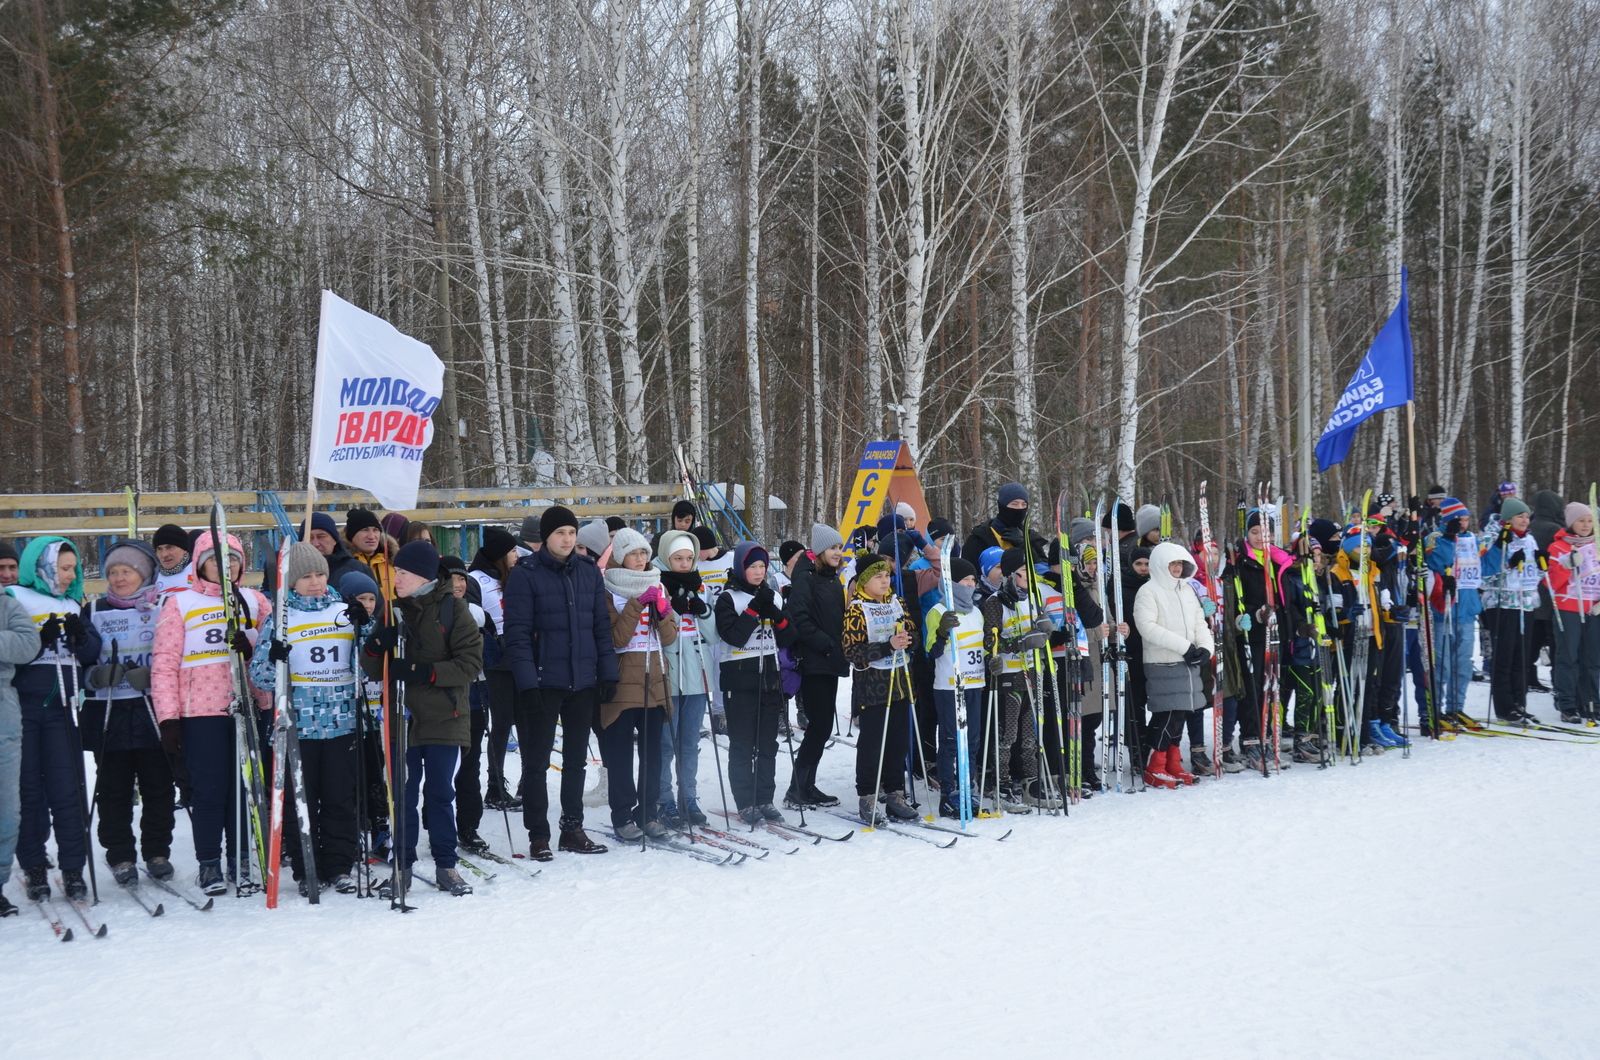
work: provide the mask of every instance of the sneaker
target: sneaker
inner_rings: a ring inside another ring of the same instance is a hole
[[[82,901],[88,899],[89,891],[81,869],[71,870],[62,869],[61,874],[62,883],[66,897],[71,901]]]
[[[25,893],[28,900],[37,902],[49,898],[51,893],[46,866],[24,867],[25,885]]]
[[[634,821],[626,821],[621,824],[615,826],[614,830],[619,840],[626,842],[638,842],[645,836],[643,831]]]
[[[331,887],[336,893],[345,894],[354,893],[357,889],[357,883],[353,874],[346,872],[334,876],[331,882]]]
[[[11,916],[18,916],[18,908],[2,893],[0,893],[0,919]]]
[[[595,842],[580,828],[562,830],[557,847],[564,852],[583,854],[598,854],[607,852],[608,848],[604,845]]]
[[[1215,764],[1204,747],[1196,747],[1191,749],[1190,758],[1190,769],[1196,774],[1203,774],[1208,775],[1214,772]]]
[[[756,806],[751,806],[740,810],[738,814],[739,819],[745,824],[753,827],[761,821],[762,817],[761,811]]]
[[[709,819],[700,809],[697,805],[691,805],[686,808],[685,819],[691,824],[697,826],[705,826],[709,824]]]
[[[487,841],[474,831],[467,831],[459,834],[457,840],[458,848],[470,854],[476,854],[480,855],[489,853],[491,849]]]
[[[917,812],[908,802],[904,793],[900,791],[889,792],[886,798],[887,810],[890,817],[896,820],[905,821],[915,820],[918,816]]]
[[[670,837],[673,830],[669,828],[660,820],[649,820],[643,827],[643,834],[652,839],[664,839]]]
[[[221,869],[220,861],[212,860],[199,862],[196,885],[202,893],[208,896],[219,896],[225,894],[227,890],[227,884]]]
[[[453,896],[458,897],[473,894],[473,887],[465,881],[456,867],[439,867],[436,872],[435,880],[440,890],[447,892]]]
[[[771,803],[766,803],[755,807],[764,821],[780,824],[784,823],[785,819],[782,813]]]
[[[111,866],[114,881],[119,885],[125,887],[137,885],[138,874],[136,865],[132,861],[118,863]]]
[[[146,865],[147,870],[154,879],[164,881],[172,879],[174,875],[174,869],[168,857],[157,856],[147,859]]]

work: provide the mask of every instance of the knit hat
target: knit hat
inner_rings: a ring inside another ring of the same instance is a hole
[[[1566,505],[1564,511],[1565,525],[1569,528],[1573,527],[1578,520],[1592,516],[1590,508],[1585,503],[1573,502]]]
[[[673,520],[686,516],[697,518],[698,513],[693,502],[687,499],[680,499],[674,505],[671,512],[671,516]]]
[[[976,567],[969,561],[959,557],[952,557],[949,574],[952,583],[958,583],[969,577],[976,577],[977,573]]]
[[[113,565],[126,565],[137,571],[141,578],[141,586],[151,583],[154,579],[155,563],[151,549],[142,542],[128,541],[121,541],[111,547],[104,558],[103,569],[108,572]]]
[[[703,525],[697,525],[690,531],[695,537],[701,550],[709,550],[718,548],[718,543],[715,533],[710,527]]]
[[[380,528],[386,534],[398,540],[402,540],[410,521],[404,516],[396,512],[391,512],[384,515],[380,522]]]
[[[484,530],[481,554],[489,561],[496,561],[515,550],[517,546],[516,540],[510,532],[498,527],[489,527]]]
[[[622,529],[626,526],[626,521],[618,516],[610,516],[605,519],[608,535]]]
[[[1443,523],[1462,517],[1470,515],[1470,511],[1465,504],[1456,498],[1446,496],[1439,502],[1440,518]]]
[[[1129,559],[1130,567],[1132,563],[1141,560],[1149,561],[1152,551],[1150,547],[1139,546],[1131,550]]]
[[[591,555],[597,558],[604,553],[611,543],[610,532],[604,519],[595,518],[580,526],[578,532],[578,543],[588,550]]]
[[[1437,505],[1447,498],[1447,493],[1445,489],[1442,485],[1435,484],[1428,487],[1427,500]]]
[[[376,581],[367,573],[361,569],[353,568],[342,574],[336,587],[341,597],[348,601],[361,594],[370,594],[382,601],[382,595]]]
[[[327,574],[329,569],[325,557],[313,546],[306,542],[297,542],[289,547],[285,572],[285,585],[292,589],[296,582],[307,575],[317,573]]]
[[[1245,526],[1247,531],[1263,524],[1263,511],[1258,507],[1251,507],[1246,514]]]
[[[842,547],[843,540],[834,527],[819,523],[814,523],[811,528],[809,538],[811,552],[819,555],[830,548]]]
[[[396,553],[392,562],[397,569],[405,570],[425,580],[433,580],[438,577],[440,557],[436,548],[428,542],[419,539],[402,546]]]
[[[905,522],[899,515],[886,515],[879,520],[876,525],[876,537],[880,542],[894,533],[905,529]]]
[[[348,510],[344,531],[345,539],[353,539],[356,534],[365,529],[370,528],[382,530],[380,522],[376,515],[367,509],[358,507]]]
[[[1029,502],[1029,496],[1025,487],[1018,482],[1008,482],[1000,487],[997,493],[997,507],[1001,509],[1009,507],[1013,501],[1021,500],[1025,503]]]
[[[656,542],[656,556],[664,565],[675,553],[686,551],[697,557],[700,542],[692,532],[677,530],[668,530],[661,534]]]
[[[15,547],[7,541],[0,541],[0,560],[6,560],[19,561],[19,555]]]
[[[547,539],[556,531],[565,527],[577,528],[579,524],[574,513],[565,506],[556,505],[548,508],[542,513],[539,519],[539,535],[541,541]]]
[[[1075,547],[1086,541],[1092,540],[1095,536],[1096,530],[1092,520],[1084,517],[1076,517],[1070,521],[1068,531],[1068,541],[1070,546]]]
[[[914,520],[916,516],[916,513],[912,506],[903,501],[896,504],[895,510],[895,514],[907,521]]]
[[[523,518],[518,536],[521,542],[528,544],[540,543],[542,541],[541,522],[540,516],[530,514]]]
[[[1502,497],[1513,495],[1519,491],[1516,483],[1512,481],[1503,481],[1498,488],[1498,494]]]
[[[458,574],[465,577],[468,572],[465,562],[460,556],[446,555],[440,557],[439,572],[440,577]]]
[[[804,550],[804,546],[799,541],[789,540],[784,542],[780,545],[779,552],[780,563],[786,566],[793,557]]]
[[[1026,566],[1026,556],[1022,549],[1012,548],[1005,551],[1000,560],[1000,565],[1003,575],[1007,577]]]
[[[153,546],[159,546],[166,545],[176,547],[188,552],[190,548],[190,536],[188,532],[175,524],[168,523],[159,527],[153,536],[152,541]]]
[[[954,533],[954,527],[948,520],[941,517],[931,519],[926,528],[928,540],[935,542],[947,535]]]
[[[204,566],[206,560],[212,558],[215,552],[214,539],[210,531],[204,531],[196,537],[192,552],[196,576]],[[231,555],[238,558],[242,565],[245,559],[243,547],[237,536],[229,534],[226,539],[226,546]]]
[[[892,573],[891,565],[883,556],[873,556],[866,564],[858,569],[855,576],[856,586],[863,587],[873,577],[880,573],[888,575]]]
[[[1518,515],[1531,514],[1531,510],[1527,504],[1515,497],[1508,496],[1501,503],[1500,514],[1502,521],[1507,522]]]
[[[1108,511],[1102,519],[1102,527],[1110,528],[1114,526],[1118,532],[1136,531],[1136,523],[1133,511],[1124,503],[1119,500],[1114,505],[1112,509]]]
[[[1332,520],[1318,518],[1312,520],[1308,525],[1307,532],[1311,539],[1319,544],[1323,551],[1332,551],[1336,546],[1339,532],[1337,526]]]
[[[310,531],[321,530],[337,542],[341,536],[336,522],[331,514],[324,512],[314,512],[311,517],[309,530],[302,524],[302,540],[309,540]]]
[[[1147,504],[1140,507],[1135,514],[1135,528],[1136,534],[1141,540],[1153,531],[1159,530],[1162,522],[1162,510],[1158,505]]]
[[[617,532],[610,542],[612,550],[611,561],[613,565],[621,566],[624,558],[634,551],[645,550],[648,556],[650,546],[648,541],[639,531],[625,527]]]
[[[742,541],[735,547],[734,573],[743,580],[745,571],[756,562],[770,564],[770,557],[766,550],[757,543],[749,541]]]

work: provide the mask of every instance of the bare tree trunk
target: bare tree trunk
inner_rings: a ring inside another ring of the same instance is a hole
[[[584,403],[586,412],[594,418],[599,459],[608,482],[618,482],[616,422],[611,363],[606,335],[605,304],[602,273],[600,221],[591,204],[587,237],[589,295],[591,300],[589,335],[592,401]]]
[[[484,371],[485,393],[494,482],[497,487],[505,488],[511,485],[507,456],[507,441],[502,409],[509,403],[501,388],[500,356],[493,327],[489,277],[478,210],[477,179],[473,159],[474,151],[470,132],[461,154],[463,196],[475,282],[474,290]]]
[[[433,35],[433,17],[430,5],[424,0],[414,3],[414,10],[422,35],[417,81],[429,186],[429,201],[436,255],[435,296],[438,314],[438,353],[445,366],[445,376],[437,420],[443,420],[442,449],[446,464],[446,476],[453,486],[465,486],[459,427],[459,412],[456,394],[459,381],[455,366],[450,278],[448,208],[445,192],[442,134],[435,63],[438,50]]]
[[[1488,254],[1491,241],[1491,223],[1499,153],[1498,143],[1491,138],[1479,204],[1480,214],[1471,289],[1464,332],[1459,344],[1459,358],[1454,377],[1454,388],[1441,408],[1442,429],[1439,434],[1434,472],[1437,482],[1448,483],[1453,455],[1463,429],[1472,394],[1472,385],[1481,314],[1487,277]]]
[[[1017,441],[1021,480],[1031,487],[1034,496],[1043,497],[1044,474],[1040,466],[1036,395],[1032,340],[1028,318],[1029,301],[1028,274],[1029,236],[1025,194],[1026,147],[1022,125],[1022,25],[1021,0],[1008,0],[1004,44],[1006,59],[1006,73],[1004,106],[1010,288],[1011,360],[1015,383]]]
[[[1510,481],[1525,487],[1526,453],[1526,308],[1528,288],[1527,256],[1529,241],[1528,198],[1529,154],[1528,103],[1526,87],[1526,3],[1517,3],[1511,23],[1513,36],[1511,43],[1514,67],[1511,102],[1510,165],[1510,264],[1508,356],[1509,392],[1507,465]]]
[[[634,12],[634,5],[607,4],[607,33],[612,67],[607,85],[606,171],[607,185],[607,213],[614,270],[619,361],[623,387],[621,417],[624,452],[623,472],[626,481],[641,482],[648,476],[644,424],[644,383],[639,341],[639,270],[634,259],[629,215],[628,194],[630,139],[626,101],[629,85],[627,22]]]
[[[876,439],[883,430],[884,358],[882,312],[882,278],[880,220],[880,136],[881,106],[877,56],[882,27],[881,0],[872,0],[866,72],[868,99],[864,132],[865,180],[864,272],[865,304],[866,390],[864,420],[869,441]]]
[[[895,21],[896,69],[901,94],[906,235],[906,245],[903,264],[905,306],[899,368],[900,402],[905,410],[901,417],[901,432],[909,446],[913,461],[920,457],[922,396],[926,377],[928,353],[924,319],[927,289],[928,241],[926,207],[926,130],[921,99],[921,60],[917,46],[911,0],[899,0]]]
[[[764,19],[763,0],[748,0],[742,14],[743,57],[745,65],[745,163],[743,201],[746,226],[744,265],[744,342],[750,441],[750,479],[746,491],[746,510],[749,526],[757,541],[765,539],[768,487],[767,450],[759,340],[759,260],[762,219],[760,178],[764,149],[762,134],[762,69],[764,58]]]
[[[704,315],[700,254],[700,185],[702,161],[703,55],[702,39],[705,15],[705,0],[692,0],[690,19],[688,106],[689,131],[687,188],[685,205],[686,243],[686,298],[688,315],[689,429],[688,457],[698,473],[706,467],[707,451]]]

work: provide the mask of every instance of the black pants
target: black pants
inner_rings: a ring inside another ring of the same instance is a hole
[[[780,692],[773,690],[723,691],[729,738],[728,776],[729,785],[738,809],[769,804],[774,801],[778,724],[780,713],[786,710],[786,701]],[[816,725],[816,721],[808,714],[808,721]]]
[[[557,720],[563,732],[559,828],[565,832],[583,827],[583,797],[588,740],[596,707],[597,689],[590,688],[581,690],[536,689],[518,695],[515,711],[523,778],[523,817],[530,839],[548,841],[551,834],[548,818],[549,798],[545,779],[549,770]]]
[[[800,700],[807,719],[807,727],[801,744],[796,753],[796,768],[813,771],[819,764],[828,739],[832,736],[835,716],[837,691],[839,678],[833,675],[807,674],[802,677]]]
[[[1383,644],[1381,651],[1374,642],[1370,659],[1369,687],[1367,697],[1366,719],[1375,720],[1394,726],[1399,725],[1400,701],[1405,671],[1403,656],[1404,652],[1404,629],[1398,625],[1387,625],[1382,628]]]
[[[1531,629],[1531,620],[1524,626],[1525,613],[1511,608],[1501,608],[1485,613],[1494,615],[1493,633],[1494,647],[1491,680],[1491,698],[1495,715],[1503,719],[1525,711],[1527,692],[1527,629]]]
[[[471,713],[471,731],[468,745],[462,749],[461,760],[455,780],[455,807],[458,835],[476,833],[483,817],[484,805],[481,778],[483,740],[489,721],[488,710],[475,708]]]
[[[1103,717],[1101,713],[1096,713],[1082,717],[1082,738],[1081,743],[1082,765],[1082,775],[1085,781],[1098,777],[1095,761],[1096,736]]]
[[[641,707],[624,709],[615,721],[596,731],[608,784],[608,802],[614,828],[630,821],[641,826],[657,818],[660,803],[662,742],[664,737],[665,710],[660,707]]]
[[[175,792],[171,767],[163,750],[158,748],[106,751],[96,755],[97,836],[106,853],[107,863],[113,865],[135,861],[135,839],[132,827],[136,785],[141,806],[139,845],[145,862],[154,857],[170,857],[175,815]]]
[[[307,812],[317,875],[322,882],[351,871],[358,854],[358,829],[355,780],[356,736],[352,734],[322,739],[306,739],[299,742],[301,767],[305,782]],[[295,778],[286,776],[283,846],[290,858],[295,880],[303,879],[304,871],[298,814],[292,810]]]
[[[1151,752],[1163,752],[1180,744],[1186,718],[1192,712],[1188,711],[1164,711],[1152,713],[1146,735],[1146,744]]]
[[[925,656],[919,654],[914,656],[911,670],[915,697],[913,703],[917,726],[915,733],[920,739],[920,754],[912,753],[909,765],[914,776],[923,777],[923,768],[925,764],[931,769],[938,761],[938,712],[933,695],[933,662]]]
[[[909,716],[910,704],[904,700],[891,702],[887,708],[874,705],[865,707],[858,716],[858,735],[856,765],[856,788],[858,796],[871,796],[878,781],[880,753],[882,762],[881,792],[896,792],[904,789],[904,763],[910,741]]]
[[[387,832],[390,826],[386,758],[383,746],[383,726],[373,718],[368,721],[369,728],[362,734],[359,753],[364,757],[362,763],[366,788],[365,799],[367,820],[366,825],[374,832]]]
[[[487,687],[488,779],[489,789],[493,791],[505,787],[504,762],[517,717],[516,705],[517,697],[514,679],[509,671],[490,670],[485,673]],[[457,797],[459,803],[461,792],[458,784]]]

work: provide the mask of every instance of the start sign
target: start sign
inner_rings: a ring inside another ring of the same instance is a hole
[[[917,527],[924,529],[929,518],[923,493],[906,443],[901,440],[868,442],[860,461],[850,496],[842,512],[838,532],[847,541],[860,526],[876,524],[880,517],[900,502],[908,503],[916,513]]]

